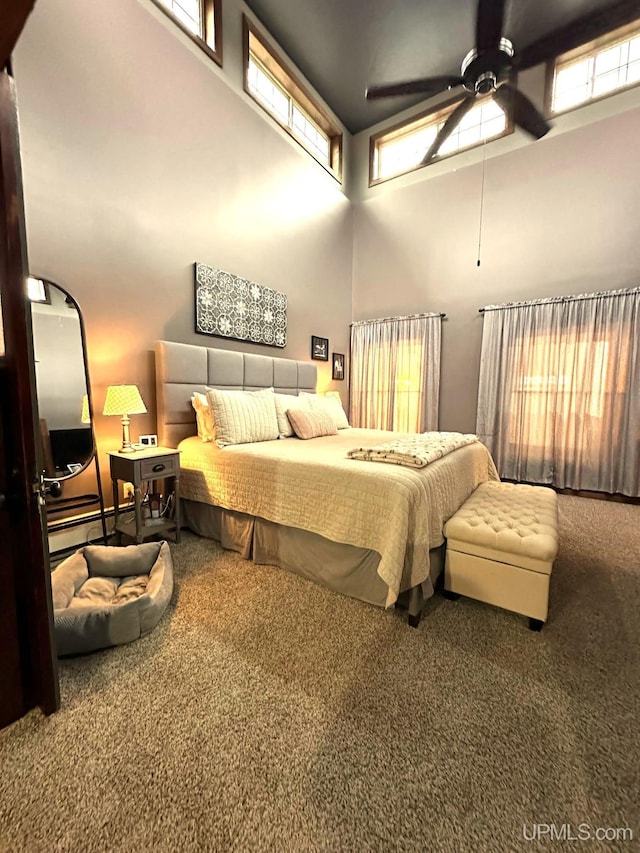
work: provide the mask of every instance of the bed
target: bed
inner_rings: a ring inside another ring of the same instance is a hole
[[[350,448],[376,445],[394,437],[394,432],[341,428],[337,434],[310,439],[287,438],[221,447],[198,439],[191,397],[194,392],[204,393],[206,388],[253,391],[269,388],[280,394],[297,395],[316,391],[317,369],[313,363],[163,341],[155,342],[159,444],[180,449],[183,523],[197,534],[214,539],[257,563],[275,565],[306,577],[335,591],[384,608],[398,603],[407,608],[410,625],[418,624],[424,603],[432,594],[443,565],[443,526],[481,482],[499,478],[487,447],[475,441],[420,469],[378,462],[364,462],[346,458]]]

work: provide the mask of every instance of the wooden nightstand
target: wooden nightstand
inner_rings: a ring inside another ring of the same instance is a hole
[[[137,544],[154,535],[163,535],[170,532],[175,533],[175,541],[179,543],[180,533],[180,505],[179,486],[180,456],[179,451],[169,448],[154,447],[127,453],[109,452],[115,522],[114,529],[120,542],[122,533],[132,537]],[[163,480],[167,478],[173,478],[173,514],[169,517],[162,517],[158,523],[153,523],[142,515],[143,484],[148,481]],[[126,522],[120,520],[118,480],[132,483],[134,487],[135,520]]]

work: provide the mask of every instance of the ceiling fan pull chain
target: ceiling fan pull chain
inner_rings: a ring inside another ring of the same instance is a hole
[[[483,211],[484,195],[485,173],[486,145],[486,138],[483,142],[482,176],[481,185],[481,197],[480,204],[479,227],[477,261],[477,267],[480,267],[481,261],[480,257],[481,253],[481,241],[482,233]]]

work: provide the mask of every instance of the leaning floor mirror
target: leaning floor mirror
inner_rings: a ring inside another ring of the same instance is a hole
[[[51,534],[85,524],[90,532],[92,521],[99,529],[99,539],[106,544],[107,538],[102,487],[95,438],[92,401],[87,359],[85,332],[81,311],[75,299],[61,286],[47,279],[30,277],[28,281],[28,291],[31,307],[37,394],[42,444],[48,530],[51,542]],[[89,531],[86,541],[95,541]]]

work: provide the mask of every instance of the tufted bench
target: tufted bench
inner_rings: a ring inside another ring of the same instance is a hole
[[[490,481],[480,485],[466,502],[445,524],[444,531],[447,542],[445,564],[445,595],[456,599],[460,594],[528,616],[532,630],[540,630],[547,617],[550,576],[558,548],[558,528],[557,495],[550,488]]]

